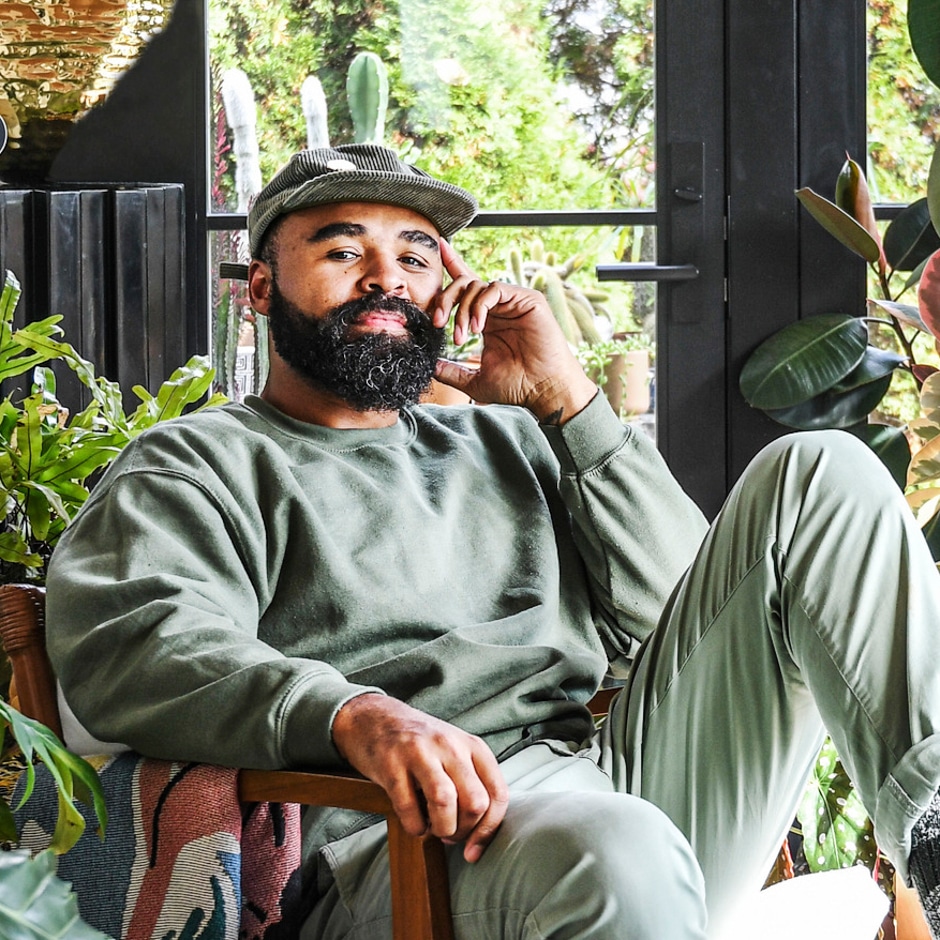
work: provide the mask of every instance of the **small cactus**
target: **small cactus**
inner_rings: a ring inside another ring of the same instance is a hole
[[[369,52],[361,52],[353,60],[348,70],[346,86],[348,103],[353,122],[355,143],[381,143],[384,136],[384,127],[389,95],[387,73],[384,63],[376,54]]]

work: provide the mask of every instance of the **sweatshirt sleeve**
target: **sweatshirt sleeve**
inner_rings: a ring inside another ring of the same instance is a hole
[[[265,582],[267,544],[262,526],[234,498],[169,469],[136,469],[132,461],[124,461],[120,472],[108,476],[62,538],[50,566],[47,588],[48,649],[66,700],[82,725],[99,739],[123,744],[150,756],[245,767],[326,766],[342,764],[331,740],[332,719],[346,700],[375,688],[355,685],[326,663],[285,655],[258,638],[259,618],[274,589]]]
[[[622,424],[600,392],[584,410],[560,427],[542,427],[560,463],[560,488],[571,517],[575,540],[585,564],[612,666],[625,666],[637,641],[642,641],[652,632],[675,585],[693,559],[708,528],[704,516],[675,480],[653,442],[644,434]]]

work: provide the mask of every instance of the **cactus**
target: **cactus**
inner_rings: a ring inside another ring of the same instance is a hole
[[[357,143],[381,143],[384,133],[384,126],[388,102],[388,82],[386,70],[383,62],[375,53],[361,52],[353,60],[347,73],[346,87],[348,104],[353,120],[354,138]]]
[[[307,128],[307,149],[325,148],[330,146],[327,118],[327,105],[325,95],[320,81],[314,76],[308,76],[301,85],[301,104]]]
[[[583,257],[577,255],[560,264],[554,252],[546,252],[541,240],[535,237],[529,244],[530,260],[525,260],[518,246],[511,249],[509,255],[509,268],[499,276],[504,280],[537,290],[545,294],[550,307],[566,338],[574,347],[583,342],[594,345],[603,339],[596,325],[596,316],[609,317],[602,305],[609,295],[596,289],[582,291],[569,281],[569,276],[585,264]]]

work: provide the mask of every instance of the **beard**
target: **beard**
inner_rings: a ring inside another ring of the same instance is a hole
[[[336,395],[357,411],[397,411],[406,406],[415,404],[429,387],[437,361],[444,349],[444,330],[434,327],[429,316],[415,304],[401,298],[380,294],[371,294],[332,308],[324,316],[315,318],[305,315],[297,305],[284,298],[275,280],[271,287],[268,317],[275,350],[288,365],[314,387]],[[403,316],[408,335],[392,335],[381,332],[350,337],[349,328],[363,315],[378,310],[392,311]]]

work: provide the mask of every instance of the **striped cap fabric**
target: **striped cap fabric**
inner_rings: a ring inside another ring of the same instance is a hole
[[[334,147],[303,150],[295,154],[291,159],[256,196],[247,216],[251,255],[256,258],[266,232],[278,216],[313,206],[344,202],[371,202],[401,206],[417,212],[433,223],[443,237],[449,238],[472,220],[479,209],[475,198],[465,190],[435,178],[414,166],[404,162],[391,150],[375,144],[351,144]]]

